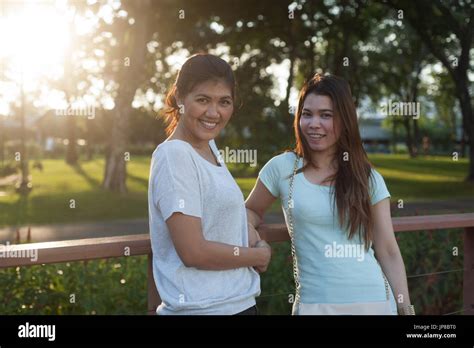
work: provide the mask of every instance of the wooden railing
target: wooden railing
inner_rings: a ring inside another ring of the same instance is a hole
[[[0,268],[23,266],[29,266],[37,264],[43,264],[111,258],[116,257],[129,257],[141,255],[148,255],[148,314],[154,314],[157,306],[161,301],[154,282],[152,267],[152,256],[149,234],[123,236],[40,243],[10,245],[8,250],[20,252],[37,251],[38,258],[35,262],[28,258],[0,258]],[[398,233],[403,232],[455,228],[463,228],[464,246],[463,292],[464,314],[474,314],[474,213],[461,214],[439,215],[424,216],[402,217],[392,219],[394,231]],[[265,224],[258,229],[262,238],[270,242],[282,242],[290,239],[285,224]]]

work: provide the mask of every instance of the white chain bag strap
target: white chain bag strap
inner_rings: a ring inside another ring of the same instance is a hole
[[[303,315],[312,314],[327,315],[362,314],[372,314],[387,315],[391,314],[390,297],[390,293],[388,281],[382,271],[382,275],[384,280],[386,297],[386,301],[380,302],[357,303],[351,304],[305,304],[300,302],[300,290],[301,286],[299,278],[298,261],[296,253],[295,244],[294,225],[292,209],[294,208],[293,194],[294,186],[294,181],[298,167],[299,157],[295,154],[296,158],[294,164],[293,172],[290,178],[289,185],[289,190],[287,210],[288,224],[288,228],[291,244],[291,253],[293,261],[293,273],[295,284],[295,297],[292,311],[292,315]]]

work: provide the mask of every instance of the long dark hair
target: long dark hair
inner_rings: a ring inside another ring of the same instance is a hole
[[[229,64],[219,57],[209,54],[204,54],[200,53],[192,56],[185,61],[180,70],[174,83],[167,94],[165,101],[164,117],[167,124],[166,133],[168,136],[174,131],[178,123],[179,115],[179,106],[177,103],[176,96],[177,92],[182,99],[198,84],[211,80],[215,80],[222,81],[228,85],[231,91],[234,100],[236,96],[236,84],[233,72]]]
[[[294,128],[296,139],[295,153],[307,161],[301,171],[311,164],[317,168],[311,157],[311,149],[302,133],[300,126],[300,120],[305,99],[310,94],[322,95],[331,98],[333,104],[334,122],[340,129],[340,135],[337,141],[334,159],[337,163],[337,172],[325,180],[334,182],[333,191],[333,205],[337,205],[339,222],[342,228],[348,228],[348,239],[353,238],[357,233],[361,241],[364,240],[364,244],[367,251],[373,239],[373,224],[371,210],[371,203],[369,191],[369,179],[372,167],[363,146],[358,127],[356,110],[349,85],[344,79],[331,75],[324,76],[316,74],[304,84],[299,94],[298,106],[294,121]],[[348,160],[344,160],[344,156],[349,156]]]

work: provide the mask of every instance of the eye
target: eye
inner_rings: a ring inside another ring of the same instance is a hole
[[[205,98],[199,98],[196,100],[200,103],[207,103],[207,99]]]
[[[311,117],[312,115],[311,114],[307,112],[303,112],[302,114],[303,115],[301,116],[306,118],[307,117]]]
[[[225,99],[227,100],[222,100],[221,103],[222,104],[226,106],[228,106],[232,104],[230,101],[231,100]]]
[[[327,118],[333,117],[332,116],[332,114],[323,114],[322,117]]]

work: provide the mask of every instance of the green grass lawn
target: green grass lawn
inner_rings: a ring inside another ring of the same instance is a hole
[[[33,190],[26,200],[14,193],[13,188],[8,188],[5,195],[0,197],[0,226],[30,223],[49,223],[79,222],[147,217],[147,190],[150,158],[146,157],[133,157],[127,166],[128,172],[127,186],[130,191],[126,194],[118,194],[105,191],[100,188],[105,160],[101,159],[81,163],[80,167],[70,167],[62,160],[44,160],[42,173],[35,169],[31,170],[33,186]],[[405,203],[409,201],[455,199],[461,197],[474,197],[474,185],[463,181],[468,169],[468,162],[465,158],[455,162],[449,157],[431,157],[412,160],[405,155],[373,155],[369,158],[385,179],[393,200],[403,199]],[[246,197],[255,183],[256,178],[235,178]],[[280,211],[279,203],[275,202],[271,211]],[[75,209],[70,208],[71,200],[75,201]]]
[[[467,159],[460,159],[454,162],[451,157],[442,157],[430,156],[425,158],[409,159],[407,155],[371,155],[369,157],[372,163],[385,179],[388,188],[392,195],[392,201],[400,199],[407,201],[448,200],[453,200],[457,198],[474,198],[474,184],[464,182],[465,177],[467,176],[469,163]]]

